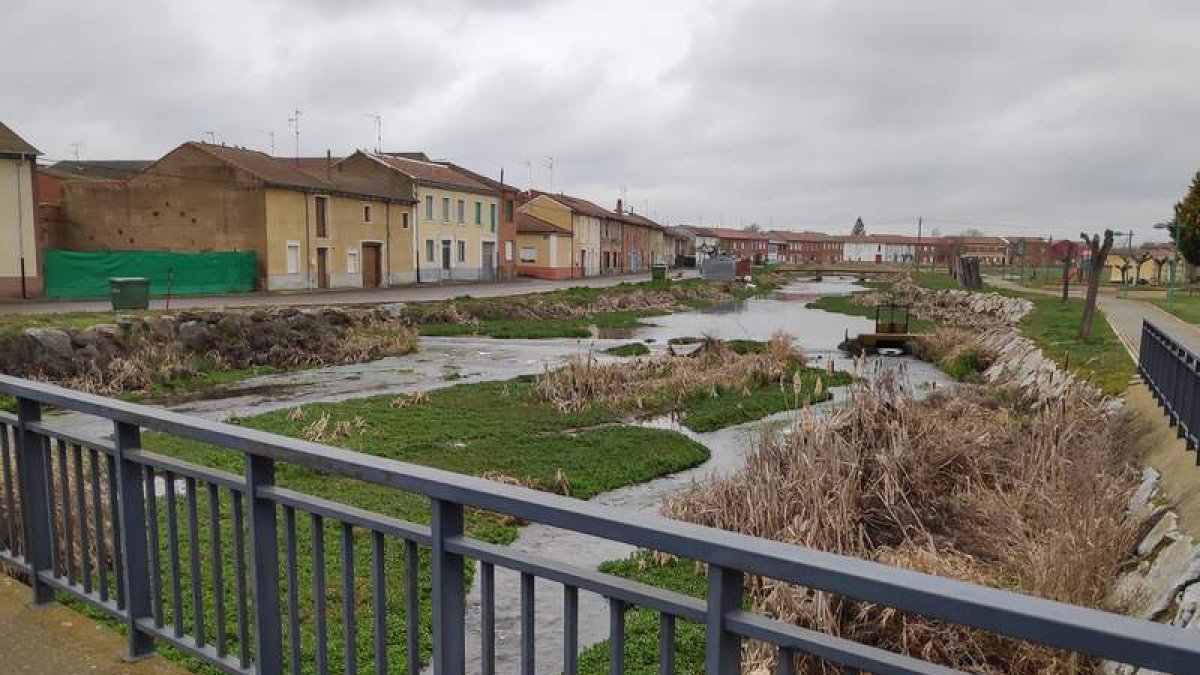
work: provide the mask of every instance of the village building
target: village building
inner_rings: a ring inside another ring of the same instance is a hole
[[[532,193],[532,198],[521,205],[518,211],[535,216],[540,220],[557,226],[571,235],[571,246],[569,255],[560,263],[566,265],[572,277],[597,276],[601,274],[603,262],[601,247],[602,231],[606,220],[611,219],[613,215],[590,201],[561,194],[538,193]]]
[[[720,253],[721,242],[719,236],[709,228],[692,226],[687,228],[694,234],[694,240],[693,244],[696,254],[696,264],[699,265],[709,258]]]
[[[572,264],[573,250],[573,233],[569,228],[542,218],[530,212],[519,209],[515,215],[516,245],[518,252],[516,268],[519,275],[545,279],[568,279],[573,277],[575,271]]]
[[[1009,256],[1009,244],[1007,240],[1001,237],[960,235],[962,236],[949,236],[944,238],[952,252],[951,259],[962,257],[977,258],[982,266],[1000,267],[1004,265]]]
[[[659,264],[672,265],[673,253],[673,247],[669,245],[665,232],[665,227],[645,216],[630,211],[625,214],[625,223],[629,226],[644,229],[646,240],[645,259],[650,265]]]
[[[912,264],[916,255],[916,238],[902,235],[878,234],[857,236],[842,237],[843,260],[847,262],[862,262],[896,264]]]
[[[411,237],[407,226],[413,203],[409,193],[375,175],[341,171],[325,179],[301,170],[290,161],[242,148],[189,141],[126,180],[65,181],[62,186],[63,247],[76,251],[239,251],[256,253],[258,288],[273,290],[383,286],[412,280]]]
[[[490,187],[498,193],[500,201],[498,226],[497,273],[497,280],[511,280],[517,275],[516,251],[516,208],[520,195],[520,189],[503,182],[503,172],[501,172],[501,180],[496,180],[451,162],[447,162],[447,166],[486,186]]]
[[[413,239],[417,282],[492,280],[496,278],[501,196],[498,190],[458,171],[447,164],[433,161],[422,153],[357,153],[340,164],[375,161],[389,168],[405,180],[418,204],[413,219]]]
[[[28,298],[40,295],[43,284],[39,261],[37,200],[35,187],[36,159],[40,152],[0,121],[0,298]]]
[[[760,232],[740,229],[715,227],[695,228],[697,235],[697,248],[701,245],[701,236],[705,239],[704,243],[712,245],[719,252],[739,260],[749,260],[755,263],[761,263],[766,261],[769,253],[769,236]]]
[[[769,233],[773,241],[782,241],[784,245],[779,253],[779,261],[794,264],[830,264],[840,262],[842,257],[842,243],[840,239],[823,233],[805,231],[801,232],[782,230]]]
[[[685,268],[695,267],[697,254],[696,247],[696,235],[694,231],[684,226],[665,227],[664,232],[671,250],[672,259],[671,266]]]

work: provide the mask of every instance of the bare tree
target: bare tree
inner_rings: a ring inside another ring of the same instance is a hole
[[[1069,296],[1069,286],[1070,270],[1073,262],[1075,251],[1075,243],[1068,241],[1065,244],[1064,256],[1062,261],[1063,265],[1061,284],[1061,302],[1065,305]]]
[[[1093,325],[1099,284],[1101,275],[1099,270],[1104,264],[1113,246],[1113,233],[1110,229],[1104,231],[1102,240],[1099,234],[1090,237],[1085,233],[1081,233],[1081,238],[1091,253],[1087,287],[1085,299],[1085,305],[1078,338],[1082,340],[1090,339]]]

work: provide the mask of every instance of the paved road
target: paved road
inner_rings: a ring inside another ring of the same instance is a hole
[[[31,590],[16,580],[0,574],[0,672],[15,675],[185,675],[186,671],[156,655],[131,664],[123,660],[125,641],[121,635],[58,603],[36,608],[30,606]]]
[[[1111,325],[1136,362],[1140,342],[1143,320],[1149,320],[1176,340],[1195,351],[1200,353],[1200,327],[1184,321],[1151,303],[1135,299],[1127,299],[1102,293],[1097,298],[1097,305],[1102,309]],[[1059,296],[1059,291],[1033,289],[989,276],[987,283],[1002,288],[1046,295]],[[1071,296],[1082,297],[1084,288],[1072,289]]]
[[[381,289],[338,289],[317,291],[261,293],[172,298],[171,309],[180,309],[282,305],[303,306],[307,305],[356,304],[444,300],[463,295],[478,297],[492,297],[549,291],[569,287],[606,287],[625,282],[649,281],[649,273],[628,275],[596,277],[558,281],[522,278],[507,282],[430,284]],[[107,300],[83,301],[48,301],[0,303],[0,313],[43,313],[108,311],[110,306]],[[155,298],[151,303],[151,309],[166,309],[166,300]],[[695,276],[695,271],[685,270],[683,277]]]

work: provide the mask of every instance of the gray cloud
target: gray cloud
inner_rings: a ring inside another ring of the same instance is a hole
[[[66,157],[75,141],[89,157],[151,157],[209,130],[228,142],[264,148],[264,129],[276,131],[279,153],[294,151],[285,120],[293,107],[303,109],[301,149],[306,155],[373,145],[372,111],[383,113],[385,147],[425,150],[525,184],[531,159],[538,188],[550,185],[543,157],[555,157],[554,187],[610,204],[624,190],[633,204],[663,218],[845,230],[858,214],[880,229],[901,230],[921,215],[942,221],[943,232],[983,223],[985,230],[1073,236],[1082,228],[1133,227],[1150,237],[1149,224],[1165,217],[1200,164],[1200,137],[1190,130],[1200,115],[1200,7],[1187,1],[962,3],[954,0],[908,2],[696,2],[677,0],[655,3],[530,0],[393,3],[389,2],[205,3],[198,7],[132,0],[122,3],[21,3],[5,16],[13,39],[1,44],[0,117],[53,157]]]

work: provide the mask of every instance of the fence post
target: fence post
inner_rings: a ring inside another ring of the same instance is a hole
[[[251,570],[254,624],[253,629],[256,660],[255,668],[258,675],[277,675],[282,672],[282,629],[280,615],[277,516],[275,503],[258,495],[259,488],[275,485],[275,462],[271,458],[251,455],[246,458],[246,473],[251,549]]]
[[[741,672],[741,636],[725,630],[725,618],[728,613],[741,609],[743,593],[743,573],[739,570],[726,568],[711,564],[708,568],[708,582],[705,669],[706,675],[718,675]]]
[[[28,429],[27,425],[41,421],[41,405],[37,401],[20,398],[17,402],[19,430],[18,476],[24,527],[24,553],[26,562],[30,568],[30,584],[32,588],[33,604],[42,605],[53,601],[53,588],[39,579],[39,571],[53,571],[54,561],[52,531],[52,505],[50,497],[50,466],[48,441],[45,437]]]
[[[439,500],[432,500],[432,528],[433,640],[433,671],[439,675],[461,675],[465,670],[465,649],[464,562],[462,556],[446,551],[446,539],[463,535],[463,509],[461,504]]]
[[[149,656],[153,651],[153,637],[138,628],[138,620],[152,618],[147,538],[147,515],[145,507],[145,489],[154,490],[154,484],[146,484],[141,466],[124,458],[127,450],[141,448],[139,426],[114,421],[114,458],[116,465],[116,484],[109,487],[117,491],[118,520],[120,541],[115,544],[121,548],[123,566],[120,582],[124,589],[126,616],[128,632],[127,658],[131,660]]]

